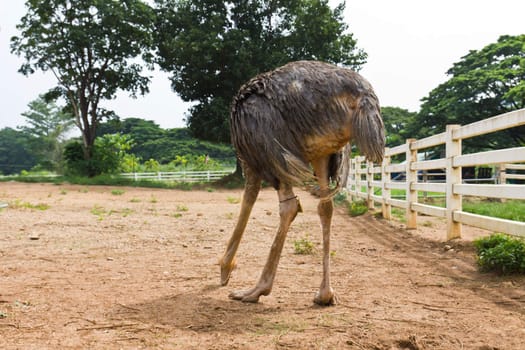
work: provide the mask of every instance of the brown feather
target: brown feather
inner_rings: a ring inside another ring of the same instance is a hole
[[[378,162],[382,160],[385,142],[384,129],[378,100],[370,84],[357,73],[345,68],[317,61],[300,61],[290,63],[273,71],[261,74],[252,79],[242,86],[232,103],[230,123],[232,142],[242,163],[278,189],[281,183],[294,184],[313,177],[309,163],[314,159],[331,156],[330,176],[334,179],[339,177],[347,163],[342,161],[343,148],[351,139],[355,141],[361,152],[373,161]]]

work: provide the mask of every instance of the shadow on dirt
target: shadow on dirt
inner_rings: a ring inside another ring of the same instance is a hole
[[[159,325],[171,328],[177,328],[183,330],[191,330],[197,332],[218,332],[230,334],[237,334],[252,331],[260,324],[267,315],[275,314],[281,312],[279,308],[265,306],[261,303],[255,304],[248,304],[226,299],[216,299],[206,293],[211,287],[205,287],[203,291],[198,291],[166,296],[140,304],[130,305],[118,305],[114,313],[119,318],[149,324]]]
[[[480,273],[476,265],[475,250],[472,244],[460,241],[438,242],[418,236],[407,230],[394,229],[386,220],[376,218],[371,215],[364,215],[354,219],[354,224],[363,231],[374,241],[396,255],[403,255],[414,259],[433,268],[436,276],[443,277],[451,279],[457,287],[469,289],[479,296],[505,310],[519,312],[525,316],[525,292],[521,286],[525,286],[525,276],[518,275],[502,276],[491,273]],[[447,246],[455,248],[451,251],[443,248]]]

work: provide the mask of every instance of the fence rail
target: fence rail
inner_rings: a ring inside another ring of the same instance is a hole
[[[461,145],[463,139],[469,138],[506,129],[525,125],[525,108],[463,126],[457,125],[448,125],[445,132],[419,140],[409,139],[405,144],[385,149],[385,156],[381,165],[375,165],[360,156],[352,158],[347,189],[352,196],[367,199],[369,209],[374,207],[375,202],[381,202],[383,216],[387,219],[391,219],[391,206],[400,207],[406,210],[407,228],[417,228],[417,213],[447,218],[447,239],[461,237],[462,223],[486,229],[525,237],[525,222],[512,221],[468,213],[462,210],[462,196],[476,196],[496,198],[525,200],[525,184],[507,184],[507,181],[518,181],[525,180],[525,164],[516,164],[525,162],[525,146],[463,155]],[[468,183],[474,180],[462,178],[462,167],[481,166],[494,165],[494,175],[489,178],[475,179],[475,182],[492,182],[492,184]],[[432,192],[443,193],[447,204],[444,208],[418,202],[418,192]],[[418,151],[440,145],[445,145],[445,158],[432,160],[418,160]],[[405,190],[405,199],[393,199],[391,193],[393,189]],[[445,180],[435,180],[427,175],[443,171]],[[392,163],[392,157],[403,154],[405,158],[404,163]],[[404,180],[395,180],[395,174],[404,174]]]
[[[218,180],[233,173],[234,169],[228,169],[230,170],[210,171],[189,171],[167,172],[163,172],[125,173],[119,174],[123,177],[132,179],[136,181],[143,180],[165,181],[182,182],[208,182]]]

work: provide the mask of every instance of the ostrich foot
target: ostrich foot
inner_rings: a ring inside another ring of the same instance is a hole
[[[236,266],[236,263],[234,259],[230,264],[226,264],[222,261],[220,262],[221,272],[221,285],[223,286],[227,285],[231,276],[231,273]]]
[[[327,288],[329,289],[323,289],[318,291],[315,296],[314,299],[314,303],[321,306],[326,306],[335,305],[337,302],[337,298],[332,288]]]
[[[229,294],[230,299],[239,300],[243,302],[257,303],[261,295],[267,295],[271,292],[270,291],[266,289],[255,287],[253,288],[248,290],[244,290],[234,291]]]

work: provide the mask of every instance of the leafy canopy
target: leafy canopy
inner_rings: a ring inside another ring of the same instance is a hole
[[[403,108],[386,106],[381,108],[381,113],[386,129],[386,145],[389,147],[397,146],[405,142],[405,140],[411,137],[415,131],[414,120],[417,114],[416,112],[411,112]]]
[[[18,128],[29,137],[29,146],[36,158],[38,159],[40,167],[48,170],[61,171],[63,147],[66,135],[73,125],[72,117],[69,113],[65,112],[53,101],[47,102],[43,96],[39,96],[36,100],[32,101],[28,104],[29,110],[23,113],[27,125]]]
[[[69,110],[82,133],[85,159],[91,158],[97,125],[103,117],[109,114],[99,107],[100,99],[112,99],[118,90],[129,91],[133,97],[138,93],[143,94],[148,91],[149,77],[142,75],[143,66],[133,60],[140,56],[147,62],[152,62],[151,48],[154,19],[154,11],[146,4],[139,0],[26,0],[27,13],[21,19],[16,28],[20,30],[20,35],[11,38],[11,52],[24,57],[26,62],[22,65],[19,71],[27,76],[38,70],[52,72],[57,80],[57,86],[46,94],[47,98],[63,97],[67,101]]]
[[[9,175],[18,173],[24,170],[33,168],[38,162],[34,153],[31,148],[31,142],[34,138],[26,133],[7,127],[0,130],[0,175]]]
[[[451,68],[446,72],[451,78],[433,90],[423,100],[421,110],[417,117],[416,122],[420,131],[418,136],[426,136],[443,132],[446,124],[467,124],[496,115],[525,107],[525,34],[516,36],[501,36],[497,42],[490,44],[479,50],[472,50]],[[466,141],[469,147],[477,149],[511,147],[525,144],[525,127],[519,127],[503,132]]]
[[[207,0],[156,0],[157,10],[157,22],[156,37],[158,53],[157,61],[162,69],[171,73],[172,88],[186,101],[198,101],[190,110],[187,119],[189,128],[196,137],[214,141],[229,142],[228,118],[230,101],[242,84],[257,74],[295,60],[314,59],[340,64],[358,69],[364,64],[367,55],[361,50],[356,48],[356,42],[343,20],[344,2],[332,10],[326,0],[235,0],[222,2]]]

